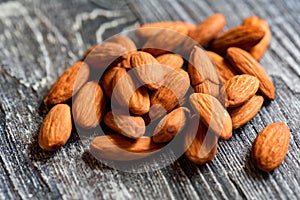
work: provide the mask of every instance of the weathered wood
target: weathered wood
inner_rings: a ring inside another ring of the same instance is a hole
[[[105,1],[60,1],[31,0],[27,1],[1,1],[0,6],[0,158],[0,199],[171,199],[285,199],[300,199],[300,136],[299,132],[300,124],[300,43],[299,34],[300,30],[299,13],[300,5],[297,0],[286,1],[276,0],[237,1],[233,0],[223,1],[159,1],[119,1],[115,0]],[[136,174],[116,171],[99,162],[88,152],[84,143],[75,132],[65,147],[54,153],[44,153],[37,147],[37,133],[47,109],[39,107],[43,98],[50,86],[66,67],[79,59],[85,50],[90,46],[124,30],[132,29],[142,23],[164,20],[182,20],[196,24],[214,12],[222,12],[227,18],[227,28],[240,24],[243,18],[255,14],[265,18],[270,24],[273,36],[270,48],[261,61],[266,70],[271,76],[276,88],[276,100],[270,103],[266,103],[257,116],[249,123],[235,132],[233,138],[228,141],[220,141],[218,153],[214,161],[204,166],[196,166],[183,157],[171,165],[159,171]],[[290,126],[292,135],[289,152],[282,165],[271,174],[261,173],[255,169],[249,158],[252,141],[260,130],[268,124],[277,121],[284,121]]]

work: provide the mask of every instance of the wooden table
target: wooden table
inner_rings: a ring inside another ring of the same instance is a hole
[[[49,1],[43,0],[12,1],[2,0],[0,4],[0,146],[0,199],[175,199],[300,199],[300,193],[300,137],[299,132],[300,120],[300,36],[300,4],[299,0],[211,1],[171,1],[155,1],[79,0],[66,1],[53,0]],[[266,103],[258,115],[247,125],[235,131],[233,138],[228,141],[220,141],[217,157],[212,162],[204,166],[194,165],[183,156],[173,164],[158,171],[139,174],[120,172],[105,166],[92,157],[87,151],[75,131],[65,147],[54,153],[45,153],[36,145],[39,128],[47,110],[40,106],[44,96],[51,85],[67,66],[76,61],[88,47],[112,35],[138,26],[143,23],[164,20],[182,20],[196,24],[214,12],[222,12],[227,18],[227,28],[239,25],[242,19],[250,15],[259,15],[268,21],[272,29],[273,37],[270,47],[261,62],[271,77],[276,87],[276,100],[270,103]],[[251,145],[257,133],[268,124],[277,121],[282,121],[288,124],[292,133],[289,151],[282,165],[272,173],[263,173],[255,169],[249,158]]]

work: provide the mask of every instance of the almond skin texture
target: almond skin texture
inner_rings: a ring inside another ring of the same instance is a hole
[[[256,16],[252,16],[245,18],[242,24],[242,25],[247,26],[253,26],[251,25],[259,26],[265,31],[265,35],[264,36],[259,43],[249,50],[250,53],[257,61],[258,59],[259,61],[266,51],[270,43],[272,35],[271,32],[270,28],[267,22],[264,20]]]
[[[150,108],[150,99],[148,91],[145,87],[141,87],[134,91],[134,92],[130,99],[129,104],[129,109],[131,113],[138,115],[143,115],[149,112]]]
[[[112,37],[107,41],[110,42],[116,43],[124,47],[129,52],[138,50],[137,49],[137,48],[134,42],[128,37],[120,35],[117,35]]]
[[[191,39],[186,40],[183,45],[182,50],[183,53],[189,53],[192,49],[194,45],[198,43],[202,46],[204,46],[205,45],[218,36],[218,35],[222,30],[226,24],[226,20],[224,16],[222,14],[218,13],[211,16],[206,19],[196,27],[196,29],[189,31],[188,35]]]
[[[86,56],[84,61],[92,68],[97,69],[104,70],[111,64],[117,60],[122,56],[128,52],[126,48],[119,44],[112,42],[106,42],[97,45],[92,49],[90,51]]]
[[[142,117],[138,116],[131,116],[119,110],[115,110],[117,111],[107,113],[104,118],[104,122],[108,127],[117,132],[127,137],[135,139],[140,137],[144,135],[145,131],[145,123]]]
[[[183,58],[180,55],[176,54],[164,54],[160,56],[159,56],[156,58],[158,62],[164,66],[170,67],[176,69],[180,69],[182,66],[184,62]]]
[[[231,138],[232,134],[232,123],[231,118],[227,111],[216,98],[208,94],[194,93],[189,98],[190,103],[192,107],[196,114],[200,115],[200,120],[204,123],[206,127],[208,127],[218,136],[222,139],[227,139]]]
[[[85,84],[89,77],[90,72],[89,68],[87,64],[83,62],[77,62],[71,66],[67,69],[65,71],[57,80],[52,86],[48,92],[44,99],[44,102],[46,105],[53,104],[63,103],[67,101]]]
[[[190,55],[189,62],[187,70],[189,74],[191,82],[191,85],[194,86],[202,83],[206,80],[209,80],[214,83],[219,84],[220,82],[219,78],[218,77],[217,71],[215,67],[204,50],[201,47],[195,46],[192,51]]]
[[[252,148],[251,156],[254,165],[259,169],[266,172],[272,171],[280,165],[284,159],[287,153],[289,147],[290,137],[290,131],[287,125],[281,122],[277,122],[269,125],[259,133],[254,142]]]
[[[221,97],[220,94],[220,86],[217,84],[213,83],[208,80],[200,84],[193,87],[195,93],[201,93],[208,94],[218,99]]]
[[[70,108],[68,105],[64,104],[57,104],[49,112],[44,120],[39,132],[38,141],[39,146],[44,150],[49,151],[54,151],[65,145],[71,134],[72,128],[72,124]]]
[[[97,82],[93,81],[86,83],[79,92],[75,99],[72,106],[72,110],[73,116],[75,123],[84,128],[90,129],[95,127],[101,122],[103,117],[105,113],[105,109],[106,103],[105,96],[100,86]]]
[[[159,143],[169,142],[171,140],[178,134],[183,130],[186,125],[189,118],[190,112],[187,108],[181,107],[174,110],[168,114],[159,122],[154,131],[154,133],[152,139],[154,142]]]
[[[205,125],[201,122],[199,122],[199,117],[198,117],[194,115],[191,119],[190,122],[189,127],[186,133],[185,138],[184,145],[186,150],[185,155],[186,155],[188,159],[197,164],[202,165],[212,161],[215,156],[217,152],[218,142],[218,138],[212,131],[207,129]]]
[[[265,99],[261,96],[257,96],[255,95],[244,104],[239,107],[229,110],[230,117],[231,115],[233,129],[236,129],[244,125],[254,118],[256,115],[260,110],[263,104],[264,100]]]
[[[131,65],[134,69],[136,71],[134,71],[138,79],[147,87],[151,90],[155,90],[159,88],[160,87],[166,73],[163,66],[159,64],[159,63],[151,54],[144,52],[138,51],[140,52],[136,52],[131,55]]]
[[[254,76],[258,78],[260,82],[259,90],[263,95],[264,96],[270,100],[274,100],[275,98],[275,89],[273,83],[264,69],[249,53],[239,48],[232,47],[227,50],[227,56],[232,65],[238,72]]]
[[[207,54],[211,60],[215,65],[217,69],[218,74],[221,79],[224,85],[229,79],[230,79],[234,76],[238,74],[237,73],[226,59],[215,53],[210,51],[206,51]]]
[[[99,158],[103,158],[109,160],[124,161],[135,160],[143,158],[149,156],[158,151],[165,145],[152,142],[150,137],[142,137],[135,140],[127,138],[123,136],[116,134],[111,135],[99,136],[93,139],[90,144],[90,150],[95,157]]]
[[[260,27],[256,26],[240,26],[231,29],[223,33],[216,38],[212,43],[210,47],[211,50],[217,53],[222,55],[226,53],[226,50],[230,47],[238,47],[247,51],[254,47],[263,38],[265,34],[265,30]]]
[[[145,24],[136,29],[135,34],[140,38],[144,39],[148,39],[152,37],[162,30],[163,29],[168,28],[166,29],[171,29],[177,27],[173,25],[180,25],[185,26],[188,31],[194,30],[197,27],[193,24],[179,21],[163,21],[161,22],[157,22]]]
[[[101,85],[102,85],[105,92],[108,97],[111,98],[113,91],[113,80],[116,73],[121,68],[121,64],[119,63],[116,67],[108,68],[103,74],[100,81]]]
[[[226,100],[226,104],[225,102],[226,107],[237,107],[243,104],[256,94],[259,88],[259,80],[254,76],[244,74],[242,75],[237,75],[232,78],[226,83],[225,87],[226,95],[227,93]]]
[[[155,35],[148,39],[146,43],[143,45],[142,50],[156,56],[163,54],[167,52],[171,52],[177,48],[178,48],[181,43],[186,39],[186,36],[188,32],[188,29],[183,25],[177,24],[173,26],[172,25],[171,29],[163,29],[160,31]]]

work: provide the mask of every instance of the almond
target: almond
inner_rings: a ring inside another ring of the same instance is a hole
[[[166,75],[166,70],[164,70],[165,68],[161,65],[159,63],[151,54],[144,52],[136,52],[131,55],[131,64],[138,79],[147,87],[151,90],[155,90],[159,88],[160,87],[165,75]]]
[[[217,99],[212,96],[207,94],[195,93],[189,97],[190,104],[195,112],[195,113],[200,115],[200,120],[204,123],[206,127],[209,127],[218,137],[219,135],[221,139],[229,139],[232,135],[232,122],[230,116],[226,110]]]
[[[116,35],[112,37],[106,42],[111,42],[116,43],[124,47],[129,52],[138,50],[137,49],[137,48],[135,44],[129,37],[120,35]]]
[[[264,20],[256,16],[252,16],[245,18],[242,24],[242,25],[247,26],[260,26],[265,32],[265,34],[261,41],[249,50],[250,53],[257,61],[258,59],[259,61],[266,51],[270,43],[271,39],[271,31],[269,26],[267,22]]]
[[[290,139],[290,131],[287,125],[282,122],[278,122],[269,125],[262,130],[258,135],[255,140],[253,144],[251,155],[253,163],[257,168],[263,171],[268,172],[273,170],[281,164],[285,157],[287,153],[289,145]]]
[[[120,110],[114,110],[112,113],[112,111],[107,113],[104,118],[104,122],[108,127],[117,132],[127,137],[136,139],[144,135],[145,131],[145,123],[142,117],[138,116],[131,116]]]
[[[168,53],[169,54],[164,54],[160,56],[159,56],[156,58],[158,62],[164,66],[170,67],[176,69],[180,69],[182,66],[184,62],[183,58],[179,55],[178,54],[174,54]]]
[[[259,80],[254,76],[253,76],[245,74],[241,75],[237,75],[232,78],[226,83],[225,87],[226,95],[227,93],[226,100],[226,104],[225,102],[226,107],[237,107],[241,105],[247,101],[252,97],[255,95],[258,90],[259,86]]]
[[[47,151],[54,151],[58,149],[62,146],[65,145],[71,134],[72,126],[71,114],[69,105],[64,104],[56,104],[50,111],[47,115],[43,122],[42,126],[41,126],[38,138],[38,143],[41,148]]]
[[[143,158],[151,155],[157,152],[165,145],[152,142],[150,137],[142,137],[135,140],[127,138],[117,134],[111,134],[113,135],[98,136],[93,139],[90,144],[90,149],[93,155],[98,158],[103,158],[109,160],[124,161],[135,160]]]
[[[154,142],[159,143],[169,142],[171,140],[178,134],[183,130],[186,125],[189,118],[190,112],[187,108],[181,107],[174,110],[168,114],[159,122],[154,131],[153,136],[152,138]]]
[[[188,159],[197,164],[202,165],[212,161],[215,156],[217,152],[218,142],[218,138],[212,131],[207,129],[205,125],[200,121],[198,116],[194,115],[191,119],[190,122],[189,127],[186,133],[185,138],[184,145],[186,150],[185,155],[186,155]]]
[[[220,80],[219,80],[217,72],[214,66],[209,58],[205,52],[201,47],[195,46],[192,51],[190,55],[189,62],[187,70],[189,74],[192,86],[195,86],[204,82],[205,80],[209,80],[214,83],[219,84]]]
[[[44,99],[44,103],[47,105],[50,104],[54,104],[63,103],[71,99],[74,94],[85,84],[89,77],[90,72],[87,64],[83,62],[77,62],[71,66],[67,69],[64,72],[51,87]]]
[[[95,69],[101,69],[101,70],[105,69],[114,62],[119,59],[125,54],[128,52],[126,48],[119,44],[112,42],[106,42],[97,45],[92,49],[90,51],[86,57],[84,61],[91,67]]]
[[[265,34],[265,32],[261,27],[257,26],[240,26],[231,29],[225,32],[220,35],[214,40],[210,46],[210,49],[215,52],[222,55],[226,53],[226,50],[230,47],[238,47],[247,51],[254,47],[263,38]]]
[[[108,68],[103,74],[100,81],[101,85],[102,85],[106,95],[110,98],[111,98],[113,91],[113,87],[115,87],[111,84],[113,84],[113,80],[116,73],[121,67],[121,64],[119,63],[114,67]]]
[[[196,28],[197,27],[193,24],[187,23],[188,22],[174,21],[160,21],[162,22],[157,22],[145,24],[136,29],[135,34],[140,38],[145,39],[149,39],[149,38],[154,36],[155,35],[163,29],[170,29],[175,28],[177,27],[173,25],[178,25],[185,26],[188,31],[190,31]]]
[[[208,94],[218,99],[221,97],[220,94],[220,86],[217,84],[211,82],[211,81],[208,80],[200,84],[193,87],[195,93],[201,93]]]
[[[231,115],[233,129],[236,129],[246,124],[247,123],[256,116],[256,115],[260,110],[263,104],[264,100],[262,96],[257,96],[255,95],[244,104],[239,107],[229,110],[230,117]]]
[[[237,73],[226,59],[215,53],[210,51],[206,51],[206,53],[214,64],[215,64],[218,74],[221,79],[224,85],[229,79],[230,79],[237,74]]]
[[[143,44],[142,50],[156,56],[163,54],[167,52],[171,52],[177,48],[178,48],[181,43],[186,39],[186,36],[188,32],[188,30],[185,25],[177,24],[173,26],[169,29],[163,29],[160,31],[155,35],[148,39],[144,45]]]
[[[239,48],[238,48],[233,47],[229,48],[227,52],[227,56],[232,65],[235,69],[241,73],[242,73],[254,76],[258,78],[260,82],[259,90],[265,97],[271,100],[275,100],[275,89],[273,83],[264,69],[249,53]]]
[[[185,53],[189,53],[192,49],[194,45],[198,43],[199,44],[203,46],[210,42],[212,40],[217,37],[224,27],[226,23],[226,19],[225,18],[222,14],[218,13],[211,16],[206,19],[201,23],[193,30],[188,32],[188,36],[192,39],[186,39],[184,43],[182,48],[182,52]]]
[[[103,117],[105,113],[105,109],[106,103],[105,96],[100,86],[97,82],[93,81],[89,81],[91,82],[86,83],[78,93],[73,103],[72,108],[73,116],[75,123],[82,127],[87,129],[96,127],[102,120]]]
[[[136,89],[130,99],[129,104],[129,109],[131,113],[138,115],[143,115],[149,112],[150,108],[150,99],[148,91],[145,87],[139,87],[137,90]]]

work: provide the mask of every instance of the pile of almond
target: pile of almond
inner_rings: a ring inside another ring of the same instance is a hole
[[[273,83],[262,66],[258,62],[267,49],[271,38],[271,32],[267,23],[261,18],[254,16],[246,18],[241,25],[222,32],[227,20],[222,14],[215,14],[196,26],[190,23],[169,21],[146,24],[135,30],[136,42],[125,36],[118,35],[101,44],[92,47],[84,54],[83,59],[69,67],[58,79],[53,85],[44,99],[45,105],[54,105],[46,117],[41,127],[38,139],[39,146],[44,150],[53,151],[64,145],[70,137],[72,128],[72,117],[75,124],[80,127],[87,130],[93,130],[97,127],[101,127],[105,134],[95,137],[90,144],[90,150],[96,157],[112,160],[124,161],[142,158],[158,151],[180,134],[184,136],[181,144],[185,149],[185,154],[193,163],[204,164],[214,159],[217,152],[218,139],[229,140],[232,136],[232,131],[246,124],[259,112],[265,100],[269,101],[275,99],[275,91]],[[279,166],[288,151],[290,135],[289,128],[283,123],[279,122],[267,126],[257,137],[254,142],[251,156],[256,167],[264,171],[270,171]],[[147,125],[151,123],[154,127],[152,131]],[[141,48],[137,48],[137,43],[141,44]]]

